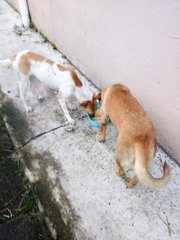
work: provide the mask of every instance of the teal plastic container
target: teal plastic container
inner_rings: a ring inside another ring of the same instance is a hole
[[[100,121],[96,121],[92,119],[93,117],[93,115],[86,113],[87,116],[91,126],[98,127],[102,126],[101,125],[101,122]],[[97,108],[100,109],[101,107],[101,105],[99,101],[97,101]],[[111,122],[110,121],[109,117],[108,116],[107,123]]]

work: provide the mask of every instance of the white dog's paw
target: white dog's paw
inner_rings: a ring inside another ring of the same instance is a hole
[[[44,97],[40,95],[36,98],[40,101],[44,100]]]
[[[75,120],[73,119],[71,119],[68,121],[71,126],[75,126],[76,124]]]
[[[67,122],[69,122],[69,124],[66,128],[67,133],[68,132],[71,132],[75,130],[75,124],[76,124],[75,120],[71,119]]]
[[[32,112],[32,107],[28,106],[27,108],[26,106],[26,111],[28,112]]]
[[[71,132],[75,130],[75,127],[71,125],[69,126],[67,126],[65,130],[68,132]]]

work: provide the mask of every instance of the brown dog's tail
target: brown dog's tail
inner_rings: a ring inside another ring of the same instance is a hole
[[[149,187],[159,189],[166,186],[170,181],[171,177],[171,173],[170,166],[165,162],[163,167],[164,173],[162,177],[160,178],[154,178],[149,171],[148,168],[147,164],[150,157],[153,157],[153,154],[149,154],[149,151],[146,151],[141,144],[136,144],[135,151],[136,158],[135,163],[135,173],[140,181],[142,182]],[[152,156],[149,156],[150,155]]]

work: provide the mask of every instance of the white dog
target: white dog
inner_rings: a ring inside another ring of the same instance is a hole
[[[19,53],[4,60],[0,60],[0,64],[8,67],[11,66],[19,73],[18,84],[20,93],[20,97],[27,112],[32,111],[31,107],[27,105],[26,98],[26,91],[30,83],[30,76],[33,75],[50,88],[58,92],[57,96],[60,104],[65,115],[67,119],[70,124],[74,124],[75,122],[71,117],[67,108],[66,101],[73,95],[75,95],[80,103],[86,100],[92,100],[93,94],[88,87],[84,85],[77,75],[73,68],[66,67],[55,62],[50,59],[30,51],[26,50]]]

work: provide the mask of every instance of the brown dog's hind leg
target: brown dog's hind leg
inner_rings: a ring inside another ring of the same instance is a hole
[[[122,160],[120,155],[117,151],[116,158],[116,166],[115,170],[117,175],[120,176],[124,176],[125,174],[125,172],[122,166]]]
[[[119,134],[116,145],[116,157],[115,155],[116,162],[116,166],[115,170],[117,175],[120,176],[124,176],[125,174],[125,172],[123,166],[123,157],[126,151],[126,144],[123,142],[121,137],[120,136]]]
[[[138,177],[135,175],[131,178],[127,178],[125,182],[126,188],[130,188],[135,186],[139,181]]]

